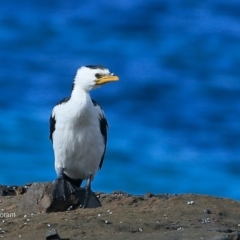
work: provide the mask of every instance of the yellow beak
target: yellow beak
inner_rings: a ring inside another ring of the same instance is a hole
[[[118,81],[120,79],[116,76],[112,75],[106,75],[96,80],[96,85],[100,85],[104,84],[108,82]]]

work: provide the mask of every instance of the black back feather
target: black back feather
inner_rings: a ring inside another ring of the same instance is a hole
[[[51,115],[49,120],[50,126],[50,133],[49,137],[52,142],[53,142],[53,138],[52,137],[53,133],[55,130],[55,125],[56,123],[55,116],[53,116]]]
[[[51,115],[49,120],[50,128],[50,133],[49,137],[52,142],[53,140],[52,136],[54,131],[55,131],[55,127],[56,121],[55,116]],[[67,97],[61,100],[61,101],[56,104],[59,105],[66,102],[71,98],[69,97]]]
[[[99,125],[101,133],[103,137],[105,146],[103,154],[101,158],[100,165],[99,163],[99,168],[101,169],[103,162],[106,150],[107,139],[107,135],[108,125],[106,118],[105,119],[104,114],[103,114],[99,116]],[[94,100],[92,99],[94,106],[98,106],[102,111],[102,109],[98,103]]]

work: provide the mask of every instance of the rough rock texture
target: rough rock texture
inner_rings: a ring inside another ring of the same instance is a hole
[[[24,187],[14,186],[12,186],[0,185],[0,196],[6,196],[15,195],[19,195],[24,194],[27,190],[29,188],[30,184],[26,184]]]
[[[58,235],[57,230],[53,228],[52,230],[51,228],[51,230],[47,232],[46,236],[46,240],[61,240],[60,236]]]
[[[36,213],[45,213],[62,211],[66,211],[83,205],[85,197],[85,189],[82,188],[76,191],[75,195],[70,195],[66,200],[60,199],[53,200],[52,196],[52,192],[53,184],[51,183],[33,183],[31,186],[23,196],[23,198],[19,201],[18,206],[19,212],[27,214]],[[91,193],[91,199],[94,199],[88,203],[87,208],[91,208],[92,204],[93,200],[98,201],[99,202],[94,193]]]
[[[99,193],[97,194],[103,207],[88,209],[78,208],[63,212],[40,213],[36,214],[24,212],[19,213],[19,203],[28,195],[0,196],[0,237],[7,239],[88,239],[102,239],[107,240],[118,239],[127,240],[125,239],[152,240],[158,239],[171,240],[190,240],[194,239],[217,240],[240,240],[240,202],[230,199],[226,199],[209,196],[188,194],[182,195],[162,195],[146,194],[142,196],[136,196],[120,192],[115,192],[111,194]],[[8,215],[15,212],[15,215]]]

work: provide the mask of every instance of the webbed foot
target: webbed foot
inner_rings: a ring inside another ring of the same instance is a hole
[[[99,200],[94,193],[94,192],[91,191],[91,184],[92,178],[92,174],[89,174],[88,176],[86,185],[85,190],[85,194],[84,201],[82,207],[83,208],[94,208],[101,207],[101,204]]]
[[[53,189],[52,191],[53,199],[57,199],[61,198],[65,200],[73,193],[75,192],[75,190],[71,183],[67,180],[65,179],[63,175],[62,175],[56,179],[53,184]]]
[[[84,205],[83,203],[83,208],[95,208],[100,207],[102,206],[99,200],[95,194],[95,193],[90,190],[90,194],[89,192],[87,197],[85,193]]]

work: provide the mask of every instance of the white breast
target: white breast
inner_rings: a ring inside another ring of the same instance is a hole
[[[93,105],[88,94],[84,99],[81,95],[81,101],[76,101],[71,99],[67,102],[57,106],[52,110],[56,120],[55,129],[53,133],[53,146],[55,158],[55,169],[58,174],[62,167],[67,176],[74,179],[86,179],[89,174],[95,175],[98,169],[105,147],[104,140],[100,130],[99,119],[99,113]]]

